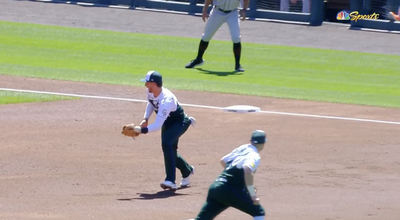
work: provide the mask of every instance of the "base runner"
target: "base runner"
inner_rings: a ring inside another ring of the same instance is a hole
[[[266,141],[267,141],[265,132],[261,130],[255,130],[252,135],[249,143],[241,146],[235,149],[230,153],[224,156],[221,160],[221,164],[224,168],[223,172],[219,175],[209,188],[209,189],[206,201],[195,219],[190,220],[211,220],[228,208],[231,207],[235,208],[250,215],[256,220],[264,220],[265,214],[264,208],[260,205],[260,201],[256,194],[256,192],[253,181],[253,175],[256,171],[260,162],[260,157],[259,153],[264,147]]]

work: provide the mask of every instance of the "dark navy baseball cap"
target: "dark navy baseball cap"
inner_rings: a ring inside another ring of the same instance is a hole
[[[254,144],[261,144],[267,142],[266,133],[264,131],[260,130],[255,130],[252,134],[251,138],[251,142]]]
[[[154,82],[158,85],[162,85],[162,76],[159,72],[152,70],[150,72],[149,70],[146,76],[147,77],[140,80],[142,82]]]

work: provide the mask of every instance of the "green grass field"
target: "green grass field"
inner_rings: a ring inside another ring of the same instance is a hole
[[[77,81],[143,86],[139,80],[150,70],[158,70],[165,78],[165,87],[172,89],[206,91],[309,100],[393,107],[400,107],[400,73],[398,69],[400,56],[309,48],[243,43],[242,64],[246,71],[242,74],[233,74],[234,62],[231,42],[212,40],[204,57],[206,63],[199,69],[185,69],[184,65],[196,56],[199,39],[107,31],[41,25],[0,21],[0,74]]]
[[[66,100],[79,99],[75,97],[60,96],[43,94],[27,93],[20,92],[0,91],[0,105],[9,104],[27,103],[30,102],[44,102],[53,101]]]

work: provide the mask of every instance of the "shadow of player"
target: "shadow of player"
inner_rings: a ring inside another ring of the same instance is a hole
[[[136,193],[140,196],[139,197],[133,198],[126,198],[118,199],[116,200],[122,201],[141,200],[150,200],[159,199],[163,199],[171,197],[178,196],[188,195],[190,194],[178,193],[176,191],[170,190],[163,190],[155,193]],[[185,189],[183,188],[179,188],[176,190]]]
[[[200,68],[198,68],[196,69],[206,74],[211,74],[219,76],[223,76],[236,75],[240,75],[244,74],[242,72],[232,71],[216,71],[208,70]]]

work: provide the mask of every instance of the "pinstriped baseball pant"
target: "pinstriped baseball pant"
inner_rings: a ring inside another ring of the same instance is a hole
[[[241,39],[240,32],[240,22],[239,13],[237,9],[232,11],[228,13],[225,13],[219,10],[215,7],[213,7],[210,13],[210,15],[205,28],[204,32],[202,36],[202,40],[207,42],[211,40],[216,32],[220,28],[222,24],[226,22],[229,28],[232,42],[235,43],[239,43]]]

